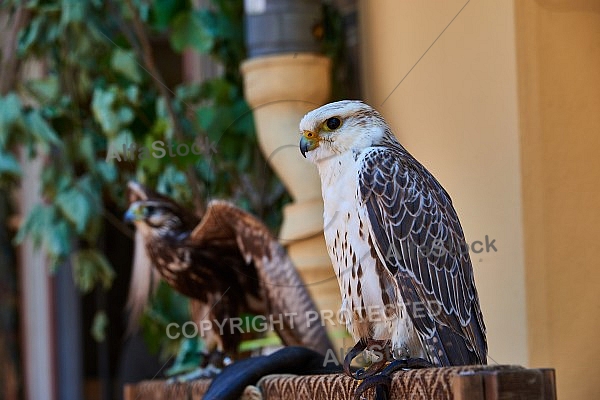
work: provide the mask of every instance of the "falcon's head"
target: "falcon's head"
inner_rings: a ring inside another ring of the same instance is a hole
[[[123,218],[128,222],[134,223],[136,227],[146,238],[170,236],[176,238],[188,233],[197,225],[198,219],[193,215],[168,198],[152,191],[140,184],[135,182],[128,183],[130,205]]]
[[[379,144],[385,139],[392,139],[393,135],[382,116],[370,106],[360,101],[345,100],[327,104],[310,112],[304,116],[299,125],[302,137],[300,141],[300,149],[303,156],[314,162],[319,162],[332,156],[342,154],[348,151],[360,151],[365,148]]]

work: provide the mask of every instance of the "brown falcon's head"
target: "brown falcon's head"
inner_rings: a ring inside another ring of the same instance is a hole
[[[188,234],[198,223],[198,218],[188,211],[184,209],[167,197],[159,194],[151,190],[136,182],[129,182],[128,184],[130,205],[124,216],[125,221],[133,223],[140,232],[147,238],[156,237],[168,237],[179,238],[183,235]]]

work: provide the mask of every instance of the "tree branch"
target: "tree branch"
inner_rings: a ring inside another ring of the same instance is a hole
[[[5,12],[0,13],[0,17],[8,21],[4,37],[1,44],[1,49],[2,59],[0,65],[0,95],[4,95],[13,90],[17,81],[16,77],[18,72],[19,64],[19,60],[16,54],[17,40],[18,34],[23,26],[27,25],[31,17],[30,11],[23,7],[18,7],[10,24],[11,19],[7,16]]]

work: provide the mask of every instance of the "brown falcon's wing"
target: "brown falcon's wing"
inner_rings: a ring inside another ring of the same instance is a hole
[[[197,227],[193,231],[189,239],[199,246],[204,242],[219,241],[226,241],[234,238],[248,268],[256,268],[256,274],[267,301],[266,317],[273,316],[274,327],[281,338],[286,345],[301,345],[323,353],[332,347],[324,327],[315,318],[317,310],[304,284],[284,249],[273,236],[265,225],[252,215],[225,201],[214,200],[209,203],[206,213]],[[238,274],[254,275],[242,270]]]
[[[439,183],[427,170],[402,148],[398,147],[379,147],[366,154],[359,178],[362,200],[366,207],[371,227],[371,239],[382,262],[396,279],[408,312],[433,362],[440,365],[486,364],[487,348],[484,325],[474,281],[472,267],[467,247],[460,223],[449,196]]]

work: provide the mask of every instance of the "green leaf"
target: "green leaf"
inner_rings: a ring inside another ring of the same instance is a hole
[[[36,97],[39,102],[44,103],[54,102],[58,99],[60,94],[59,89],[59,84],[58,79],[56,75],[50,75],[46,77],[39,79],[33,79],[26,82],[26,86],[29,91]]]
[[[62,220],[57,220],[53,225],[49,226],[45,229],[44,240],[44,244],[51,258],[51,261],[55,263],[59,262],[62,258],[67,256],[71,249],[71,235],[69,227],[66,221]]]
[[[247,136],[254,142],[255,140],[255,134],[253,114],[247,102],[243,98],[239,98],[232,106],[234,115],[236,115],[236,119],[233,123],[235,126],[236,131],[242,132]]]
[[[193,371],[198,368],[198,366],[202,360],[203,341],[198,337],[185,338],[183,339],[172,367],[168,369],[165,373],[166,376],[171,376]]]
[[[106,337],[106,330],[109,324],[109,321],[105,311],[103,310],[98,310],[95,314],[92,324],[90,333],[96,342],[103,342]]]
[[[217,116],[217,113],[214,107],[207,106],[205,107],[198,107],[195,113],[197,121],[199,121],[200,126],[204,131],[208,132],[209,139],[213,141],[217,141],[219,140],[222,132],[215,132],[211,129]]]
[[[95,152],[94,143],[93,132],[85,131],[83,134],[83,136],[77,145],[77,151],[82,157],[91,169],[93,169],[95,165],[96,161],[96,156]]]
[[[213,183],[216,179],[216,175],[214,165],[209,160],[201,159],[196,164],[196,169],[198,174],[205,182],[209,183]]]
[[[92,213],[92,208],[87,196],[76,187],[71,188],[58,194],[56,198],[56,202],[62,213],[75,227],[77,233],[81,234],[84,232]]]
[[[77,184],[80,190],[86,194],[91,203],[93,208],[98,209],[102,207],[102,204],[100,196],[100,191],[101,189],[98,184],[93,178],[91,174],[85,174],[80,177]]]
[[[0,153],[0,175],[8,175],[12,176],[17,177],[21,175],[21,168],[18,162],[15,157],[11,154],[7,153]]]
[[[116,100],[117,96],[116,90],[105,90],[102,88],[96,88],[93,93],[92,104],[92,112],[96,121],[100,124],[102,129],[109,137],[115,135],[118,131],[120,127],[120,123],[113,110],[113,106]]]
[[[72,171],[68,170],[66,171],[59,166],[50,164],[43,168],[41,174],[41,178],[42,184],[46,187],[48,191],[47,195],[53,198],[55,197],[56,193],[61,191],[72,185],[73,177]]]
[[[178,201],[184,203],[191,202],[189,183],[184,173],[176,168],[172,165],[168,165],[160,176],[157,185],[157,191],[168,195]]]
[[[30,133],[44,144],[62,145],[62,143],[54,130],[48,123],[41,115],[38,110],[33,110],[25,115],[25,123]]]
[[[204,96],[211,98],[215,103],[229,103],[232,95],[235,95],[236,90],[232,83],[224,78],[214,78],[203,83],[201,90]]]
[[[71,23],[78,22],[83,22],[86,12],[86,1],[76,0],[61,0],[61,13],[60,26],[63,27]]]
[[[35,247],[39,246],[42,242],[45,232],[48,227],[52,227],[56,212],[54,207],[50,205],[40,204],[35,204],[20,227],[14,240],[15,244],[21,244],[26,237],[30,234]]]
[[[111,67],[116,71],[120,73],[129,79],[136,83],[141,83],[141,76],[139,67],[138,62],[133,51],[129,50],[125,50],[118,48],[113,51],[111,59]]]
[[[19,122],[22,118],[21,106],[22,106],[20,99],[15,93],[10,93],[4,97],[0,97],[0,149],[5,148],[8,140],[9,134],[15,124]]]
[[[176,98],[183,103],[190,103],[197,102],[201,100],[201,85],[195,82],[190,83],[182,84],[176,87],[175,94]]]
[[[128,101],[133,105],[137,105],[139,101],[140,93],[140,89],[138,86],[134,85],[129,85],[125,90],[125,94]]]
[[[173,22],[172,33],[170,38],[172,47],[177,51],[181,52],[188,47],[192,47],[203,53],[209,53],[215,44],[214,38],[211,34],[206,23],[206,19],[201,12],[183,12],[177,15]]]
[[[98,161],[96,165],[97,172],[99,173],[104,182],[109,183],[113,183],[116,181],[118,172],[114,164],[110,164],[106,162],[102,161]]]
[[[104,289],[109,289],[116,274],[106,259],[104,255],[95,250],[89,249],[77,251],[72,257],[74,280],[80,289],[85,293],[89,293],[97,284],[101,285]]]
[[[27,216],[25,221],[20,228],[15,239],[16,244],[22,243],[26,236],[30,236],[33,243],[36,248],[42,245],[45,249],[50,258],[50,262],[55,266],[63,258],[67,256],[71,249],[71,242],[72,238],[70,229],[66,221],[57,217],[56,208],[52,205],[36,204]]]
[[[188,4],[185,0],[155,0],[152,2],[151,13],[151,22],[154,28],[160,30],[167,29],[172,19],[180,12],[190,8]]]
[[[135,117],[134,111],[129,107],[127,106],[122,106],[117,109],[116,113],[120,126],[125,126],[131,122],[132,122]]]
[[[153,176],[159,173],[162,168],[162,164],[161,159],[151,156],[145,157],[139,160],[138,165],[142,170],[148,173]]]
[[[127,161],[133,161],[137,156],[137,152],[133,152],[129,151],[130,145],[134,144],[133,135],[129,130],[123,130],[115,137],[109,140],[107,156],[106,161],[108,162],[109,159],[118,161],[120,162]],[[120,160],[113,157],[118,153]]]
[[[39,42],[42,35],[43,25],[45,21],[45,17],[43,14],[37,16],[23,29],[19,33],[18,38],[17,53],[22,56],[31,49],[32,46],[37,42]]]

